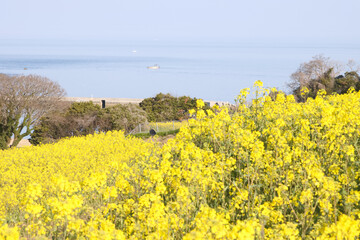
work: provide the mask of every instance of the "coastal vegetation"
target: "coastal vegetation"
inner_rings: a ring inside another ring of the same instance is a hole
[[[297,103],[293,95],[277,94],[274,100],[269,96],[270,89],[263,89],[261,81],[256,81],[255,86],[255,98],[248,104],[249,89],[243,89],[237,98],[238,109],[230,115],[227,107],[203,110],[204,102],[197,100],[197,108],[189,112],[197,117],[189,120],[189,126],[184,125],[175,137],[162,146],[155,141],[145,141],[130,136],[126,138],[121,130],[60,140],[56,143],[21,149],[0,150],[0,236],[4,238],[49,239],[231,239],[357,239],[360,234],[360,180],[359,164],[360,148],[360,93],[351,88],[347,93],[327,95],[323,89],[316,96]]]
[[[291,75],[291,81],[287,84],[291,90],[293,95],[296,97],[297,101],[303,101],[308,97],[315,98],[319,90],[325,90],[327,94],[337,93],[338,94],[345,94],[350,88],[354,88],[356,91],[360,91],[360,75],[359,77],[360,66],[357,66],[355,62],[351,60],[345,65],[339,62],[334,61],[329,58],[322,55],[316,55],[308,62],[304,63],[299,66],[298,70]]]
[[[190,117],[188,110],[196,107],[196,99],[188,97],[175,97],[169,94],[164,94],[160,93],[153,98],[146,98],[139,105],[133,104],[118,104],[104,109],[92,102],[75,102],[68,106],[49,113],[40,119],[39,123],[37,123],[31,135],[30,142],[34,145],[42,143],[52,143],[57,141],[62,138],[74,136],[79,136],[101,132],[117,130],[123,130],[126,134],[130,133],[137,128],[141,128],[141,131],[153,129],[157,132],[165,132],[179,129],[182,125],[188,123],[177,120],[184,120]]]

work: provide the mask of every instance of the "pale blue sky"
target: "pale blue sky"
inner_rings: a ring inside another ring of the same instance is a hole
[[[256,0],[251,1],[233,0],[128,0],[106,0],[100,1],[84,0],[1,0],[0,27],[0,39],[58,39],[81,40],[86,39],[109,40],[150,40],[154,39],[165,40],[191,40],[202,39],[231,41],[246,40],[266,41],[268,39],[282,40],[286,39],[295,40],[318,41],[329,40],[333,41],[356,42],[360,41],[360,31],[358,31],[360,4],[360,0]]]

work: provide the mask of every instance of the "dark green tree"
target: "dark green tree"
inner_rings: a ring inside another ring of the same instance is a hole
[[[155,97],[151,98],[146,98],[140,103],[140,107],[147,113],[148,119],[151,122],[158,122],[165,121],[180,120],[185,119],[189,117],[187,113],[190,109],[196,108],[196,98],[192,98],[185,96],[175,97],[169,94],[158,93]]]
[[[349,88],[353,87],[356,91],[359,91],[360,89],[360,77],[358,73],[354,71],[350,71],[352,72],[347,72],[343,75],[340,75],[335,78],[335,84],[334,89],[335,89],[337,93],[342,94],[346,93],[349,89]]]

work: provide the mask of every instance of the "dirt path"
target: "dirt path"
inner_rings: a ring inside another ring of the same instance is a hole
[[[155,141],[159,143],[160,143],[161,146],[165,144],[169,139],[175,138],[175,135],[168,135],[166,136],[159,136],[155,138],[149,137],[151,138],[149,138],[144,141],[151,141],[151,142]]]

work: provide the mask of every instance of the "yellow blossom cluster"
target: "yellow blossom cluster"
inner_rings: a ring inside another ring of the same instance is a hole
[[[272,96],[259,80],[255,85],[255,97],[250,104],[246,98],[251,90],[245,89],[240,92],[237,111],[230,114],[227,108],[215,107],[209,110],[202,110],[203,102],[197,101],[198,109],[192,112],[196,117],[183,126],[177,136],[162,146],[154,141],[148,141],[124,136],[123,132],[110,132],[61,140],[59,143],[21,149],[12,149],[0,152],[0,238],[13,239],[238,239],[358,239],[360,234],[360,174],[359,170],[360,132],[360,93],[350,90],[348,94],[327,96],[323,93],[303,103],[296,103],[294,97],[272,91]]]

